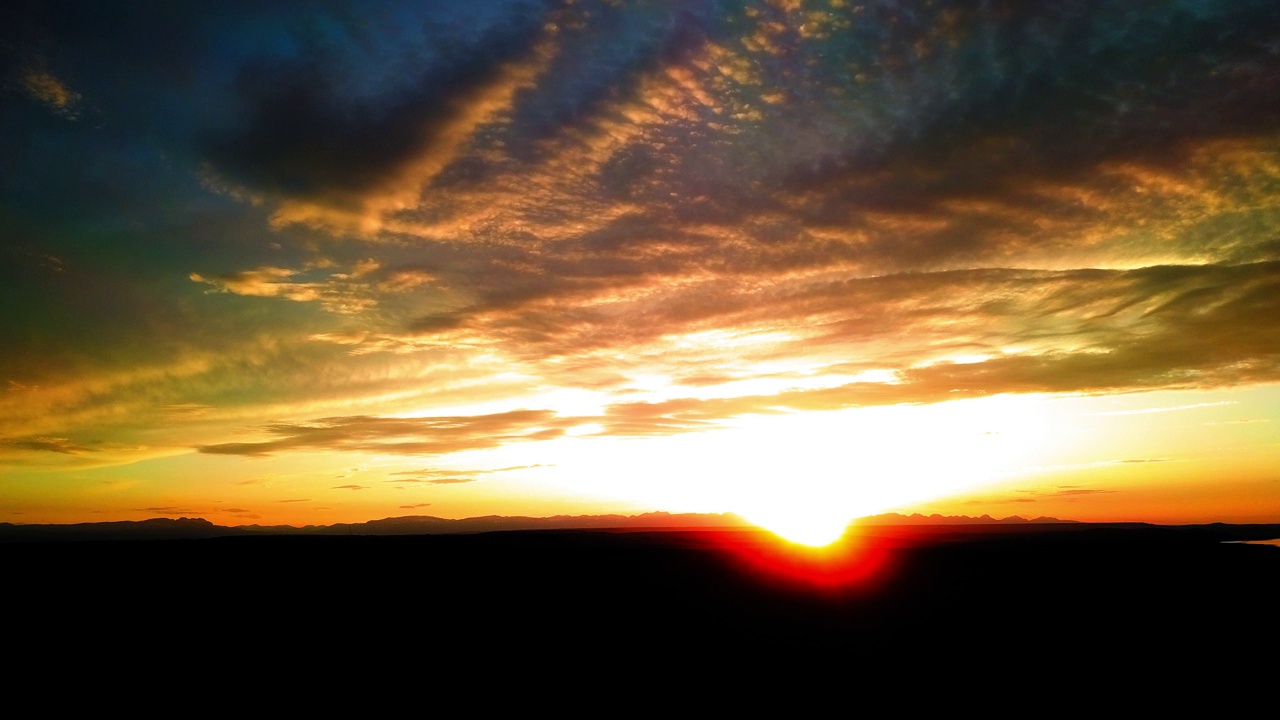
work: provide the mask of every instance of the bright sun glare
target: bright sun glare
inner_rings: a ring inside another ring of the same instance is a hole
[[[740,513],[746,520],[775,534],[793,543],[813,547],[823,547],[841,539],[852,519],[843,513],[824,512],[822,508],[810,508],[791,506],[779,506],[773,508],[743,511]]]
[[[1017,473],[1026,464],[1030,450],[1045,445],[1042,399],[1032,396],[1004,396],[919,406],[901,406],[739,417],[714,431],[645,439],[570,436],[542,445],[546,455],[510,457],[510,464],[546,466],[544,480],[575,496],[608,496],[675,512],[732,512],[795,543],[819,547],[839,539],[854,519],[958,492]]]

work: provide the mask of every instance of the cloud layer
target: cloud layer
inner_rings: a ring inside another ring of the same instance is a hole
[[[1099,393],[1232,387],[1280,381],[1280,12],[1273,2],[858,3],[834,1],[572,3],[496,0],[459,6],[229,3],[197,11],[146,3],[87,10],[71,3],[16,4],[0,13],[5,104],[0,110],[4,238],[0,289],[7,315],[0,339],[0,461],[174,452],[261,457],[324,450],[435,456],[575,435],[652,436],[707,429],[739,415],[915,403],[1006,393]],[[426,475],[425,482],[463,482],[474,475]]]

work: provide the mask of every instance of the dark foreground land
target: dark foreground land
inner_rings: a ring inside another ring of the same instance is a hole
[[[548,673],[567,657],[598,671],[641,657],[648,668],[665,659],[768,664],[819,656],[943,671],[997,661],[1006,671],[1046,663],[1092,672],[1165,664],[1217,666],[1273,663],[1280,632],[1280,547],[1229,542],[1280,537],[1280,526],[1065,525],[866,527],[832,557],[787,550],[766,533],[748,530],[495,532],[470,535],[227,537],[129,541],[11,542],[1,544],[10,651],[31,658],[96,658],[110,665],[139,650],[161,665],[222,657],[321,664],[340,674],[356,667],[420,668],[431,662],[459,663],[489,672]]]

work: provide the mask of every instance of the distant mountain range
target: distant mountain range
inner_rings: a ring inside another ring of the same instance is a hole
[[[896,513],[886,513],[858,519],[858,524],[869,525],[967,525],[1051,523],[1077,523],[1078,521],[1042,516],[1032,519],[1027,519],[1016,515],[998,519],[986,514],[979,517],[961,516],[947,516],[936,514],[925,516],[917,513],[907,516]]]
[[[554,516],[550,517],[488,516],[454,519],[425,516],[392,517],[360,523],[297,526],[281,525],[220,526],[202,518],[154,518],[146,520],[66,524],[22,524],[0,523],[0,541],[140,539],[187,539],[260,535],[391,535],[458,534],[521,530],[605,529],[657,530],[746,528],[755,526],[734,513],[709,514],[653,512],[630,516],[614,515]],[[886,513],[856,520],[861,525],[969,525],[1059,523],[1074,522],[1044,516],[1029,520],[1018,516],[997,519],[987,515],[979,517]]]

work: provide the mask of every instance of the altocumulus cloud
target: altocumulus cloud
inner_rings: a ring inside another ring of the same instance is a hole
[[[1280,7],[1268,1],[975,3],[713,2],[569,3],[495,0],[462,6],[390,2],[379,7],[227,4],[211,9],[23,4],[2,11],[5,84],[13,99],[0,113],[7,215],[23,244],[0,282],[13,321],[2,328],[0,428],[8,452],[73,455],[99,437],[123,445],[175,423],[200,434],[168,442],[208,454],[267,455],[317,449],[435,455],[559,437],[574,427],[605,435],[660,435],[704,429],[736,415],[940,400],[1012,392],[1101,392],[1225,386],[1280,381]],[[562,413],[538,398],[558,388],[598,393],[599,408]],[[509,408],[454,413],[465,399]],[[256,440],[227,442],[246,423],[259,429]],[[674,390],[645,395],[654,376]],[[203,408],[187,419],[171,407]]]

